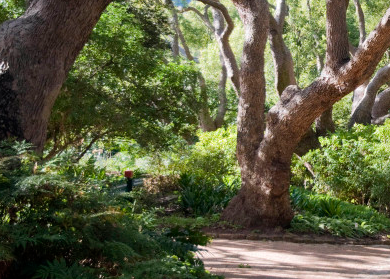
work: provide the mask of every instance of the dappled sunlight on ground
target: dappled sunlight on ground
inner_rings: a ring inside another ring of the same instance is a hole
[[[339,278],[355,278],[390,279],[390,246],[363,246],[295,243],[282,242],[216,239],[208,246],[198,253],[200,258],[204,261],[206,268],[213,273],[224,275],[227,279],[232,278],[292,278],[301,279],[306,278],[310,279]]]

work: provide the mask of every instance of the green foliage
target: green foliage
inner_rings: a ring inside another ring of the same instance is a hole
[[[127,3],[114,3],[109,6],[96,26],[90,38],[75,63],[53,109],[49,126],[48,136],[53,152],[58,152],[70,145],[80,148],[80,152],[92,142],[102,138],[113,138],[118,136],[129,139],[134,139],[143,146],[153,145],[160,148],[170,144],[171,139],[176,140],[175,135],[186,135],[192,132],[191,125],[197,122],[196,114],[198,101],[196,92],[197,72],[191,63],[171,62],[167,58],[168,46],[163,38],[168,35],[167,21],[162,6],[146,1],[134,1]]]
[[[323,192],[327,192],[341,199],[355,203],[362,204],[369,204],[380,208],[384,210],[390,206],[390,173],[389,152],[388,147],[390,122],[386,122],[386,124],[381,127],[356,125],[349,131],[340,130],[328,137],[320,139],[322,145],[322,149],[315,150],[310,152],[301,159],[310,163],[313,167],[314,172],[316,176],[314,180],[314,188],[318,191]],[[302,162],[298,162],[292,169],[296,176],[293,180],[296,183],[303,180],[305,175]]]
[[[61,174],[57,169],[57,175],[37,170],[37,174],[31,176],[31,172],[17,172],[1,169],[2,173],[12,176],[11,182],[0,187],[0,262],[2,278],[124,278],[197,278],[214,278],[203,270],[203,266],[194,259],[191,252],[196,250],[195,240],[199,242],[199,238],[186,238],[176,233],[152,232],[147,230],[148,214],[139,215],[134,213],[132,204],[127,200],[104,190],[90,181],[80,179],[68,180],[68,175]],[[23,160],[24,154],[20,154],[22,165],[32,166],[27,161]],[[150,268],[152,263],[158,268]]]
[[[179,200],[184,211],[195,216],[202,216],[219,212],[226,207],[231,198],[237,194],[240,184],[238,180],[235,180],[229,183],[225,183],[217,184],[213,181],[209,181],[203,178],[191,175],[183,174],[178,182],[181,186]]]
[[[53,278],[58,279],[70,279],[68,278],[77,279],[86,279],[95,278],[85,270],[89,270],[81,266],[76,263],[70,266],[68,266],[65,260],[62,258],[59,260],[54,260],[53,262],[49,262],[48,261],[46,265],[42,265],[37,271],[33,279],[49,279]]]
[[[26,7],[25,6],[25,0],[6,0],[4,1],[0,1],[0,24],[7,20],[13,19],[16,18],[21,15],[24,11]]]
[[[173,228],[177,227],[182,228],[188,228],[192,230],[197,229],[198,229],[209,226],[219,221],[220,217],[220,214],[214,214],[210,216],[198,217],[194,218],[188,217],[184,217],[173,215],[169,216],[165,216],[161,218],[157,221],[159,225],[161,225],[168,228]]]
[[[341,129],[346,129],[351,115],[352,103],[352,98],[351,94],[349,94],[342,99],[333,106],[333,115],[332,115],[336,128]]]
[[[191,148],[189,156],[183,160],[183,159],[174,166],[179,172],[193,175],[207,179],[216,179],[220,182],[223,182],[224,177],[237,177],[239,174],[238,165],[235,154],[236,150],[236,126],[229,126],[231,127],[218,129],[217,131],[211,132],[199,132],[198,135],[199,141]]]
[[[299,188],[291,188],[291,198],[294,209],[299,212],[294,217],[291,223],[291,231],[302,232],[311,232],[319,234],[328,233],[339,236],[348,237],[360,237],[374,235],[384,231],[390,231],[390,219],[371,208],[364,206],[357,206],[325,195],[321,195]]]

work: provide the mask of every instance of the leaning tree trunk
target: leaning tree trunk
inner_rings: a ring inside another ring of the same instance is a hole
[[[372,74],[384,53],[390,45],[390,9],[370,36],[358,50],[352,59],[349,58],[346,16],[348,1],[344,0],[327,0],[327,48],[325,69],[319,78],[314,81],[310,86],[302,90],[295,86],[289,86],[284,91],[279,102],[268,112],[265,132],[263,132],[264,78],[263,68],[264,64],[263,57],[268,25],[267,15],[268,3],[264,0],[233,0],[239,12],[246,30],[244,53],[241,72],[241,96],[239,104],[238,127],[238,157],[241,168],[242,178],[242,187],[237,196],[233,198],[223,213],[223,218],[236,224],[252,227],[265,227],[288,226],[293,215],[290,205],[289,196],[290,170],[291,157],[297,145],[315,119],[336,102],[353,90]]]
[[[102,13],[111,0],[33,0],[24,15],[17,19],[3,23],[0,30],[0,140],[13,137],[20,140],[24,139],[33,144],[37,151],[42,151],[45,141],[48,121],[52,107],[66,78],[67,74],[85,43]]]

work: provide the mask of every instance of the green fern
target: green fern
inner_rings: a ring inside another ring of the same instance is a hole
[[[97,278],[90,273],[89,274],[90,270],[75,263],[67,267],[66,261],[62,258],[59,260],[55,260],[52,262],[47,262],[46,265],[41,265],[32,279],[88,279]]]

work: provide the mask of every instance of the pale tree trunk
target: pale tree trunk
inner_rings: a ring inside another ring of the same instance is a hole
[[[290,205],[289,195],[290,171],[291,157],[298,143],[316,118],[335,103],[358,86],[373,73],[383,54],[390,45],[390,8],[377,27],[358,50],[351,60],[348,55],[348,37],[346,23],[346,13],[348,1],[342,0],[327,0],[327,43],[326,64],[322,75],[308,87],[302,90],[294,86],[288,86],[283,93],[279,102],[268,112],[265,133],[263,129],[264,82],[263,61],[264,49],[269,20],[267,21],[267,2],[263,0],[233,0],[243,21],[246,31],[244,53],[241,74],[241,96],[239,106],[238,131],[238,155],[242,176],[242,187],[237,196],[233,198],[223,213],[223,218],[234,223],[250,227],[265,227],[288,226],[293,215]]]
[[[294,66],[291,54],[283,39],[283,32],[284,20],[287,12],[287,8],[285,0],[279,0],[276,7],[275,18],[270,14],[270,22],[269,35],[271,51],[273,59],[274,64],[275,82],[275,87],[279,95],[280,96],[286,87],[290,85],[297,85],[294,72]]]
[[[46,0],[33,0],[24,15],[17,19],[3,23],[0,30],[0,135],[0,139],[14,137],[19,140],[24,139],[33,144],[38,152],[42,151],[46,138],[46,133],[48,121],[53,104],[67,75],[77,56],[86,42],[101,14],[112,0],[70,0],[66,1]]]
[[[363,11],[359,0],[354,0],[355,10],[356,8],[356,14],[359,24],[359,36],[360,34],[359,46],[363,44],[366,38],[365,17],[364,13]],[[362,83],[359,87],[354,90],[352,100],[351,116],[354,115],[356,109],[363,98],[368,85],[369,85],[369,79],[368,79]],[[356,52],[356,48],[354,46],[350,45],[350,51],[353,55]]]
[[[332,107],[326,111],[319,117],[315,121],[316,132],[314,133],[311,128],[308,135],[306,135],[306,138],[314,138],[310,134],[315,134],[315,138],[317,140],[311,140],[314,148],[316,144],[319,148],[320,146],[318,139],[319,136],[325,136],[329,132],[335,132],[335,127],[332,116],[333,114],[333,109]],[[315,50],[317,72],[319,76],[324,68],[324,56],[319,51]],[[313,19],[311,15],[311,11],[310,0],[307,0],[306,4],[308,9],[309,17],[309,25]],[[313,32],[313,37],[316,45],[316,49],[320,47],[320,42],[317,34]],[[308,146],[310,149],[306,149],[305,153],[312,148]]]
[[[359,26],[359,30],[360,38],[359,45],[363,44],[366,38],[366,33],[365,20],[365,16],[361,6],[359,0],[354,0],[354,4],[356,9],[356,13],[358,18]]]
[[[335,126],[333,120],[332,113],[333,115],[333,109],[331,108],[322,113],[320,117],[318,117],[315,121],[316,130],[316,134],[318,137],[322,136],[320,137],[326,136],[329,132],[333,133],[335,130]]]
[[[382,85],[389,81],[390,81],[390,65],[381,68],[370,82],[367,87],[364,93],[363,97],[358,104],[351,117],[349,122],[348,127],[352,127],[355,123],[366,124],[371,124],[372,116],[371,112],[375,103],[376,96],[378,91]]]
[[[197,0],[205,4],[213,7],[213,13],[214,23],[217,22],[217,24],[226,21],[226,29],[223,23],[223,30],[221,27],[215,35],[216,40],[218,44],[220,52],[225,61],[225,65],[227,72],[228,76],[232,82],[233,88],[238,96],[240,95],[240,91],[239,70],[237,62],[234,54],[230,45],[229,39],[232,32],[234,28],[234,23],[228,12],[227,8],[217,0]],[[219,12],[215,13],[217,9]]]
[[[171,45],[172,53],[174,59],[177,59],[179,56],[179,38],[177,34],[174,34],[173,37]]]
[[[202,73],[198,72],[198,78],[200,90],[200,109],[198,113],[198,116],[200,124],[200,128],[204,131],[212,131],[217,130],[215,126],[214,121],[211,116],[208,104],[207,85]],[[177,12],[172,0],[166,0],[167,3],[171,11],[172,15],[172,25],[174,29],[185,52],[186,58],[191,61],[195,61],[195,59],[191,52],[189,48],[182,32],[178,18]]]
[[[351,116],[354,113],[360,102],[363,98],[365,92],[369,83],[369,80],[366,80],[364,83],[354,90],[352,100]]]
[[[372,116],[375,122],[375,119],[380,118],[386,115],[388,115],[390,108],[390,88],[387,88],[387,89],[383,91],[376,97],[374,105],[372,109]]]
[[[219,43],[220,47],[220,54],[221,72],[220,81],[218,86],[219,100],[219,104],[217,114],[215,118],[214,122],[216,129],[220,128],[224,123],[224,119],[226,114],[227,108],[226,83],[227,84],[228,73],[226,65],[226,60],[224,57],[223,52],[221,47],[221,43]],[[221,12],[218,9],[214,8],[212,9],[214,30],[215,36],[217,39],[222,37],[225,29],[225,24],[223,16]],[[240,91],[236,91],[237,93]],[[230,49],[230,43],[229,46]]]
[[[201,73],[199,75],[199,81],[201,93],[201,108],[199,114],[200,126],[203,131],[215,131],[223,125],[227,109],[226,85],[228,76],[229,76],[237,95],[239,95],[238,72],[239,72],[236,60],[229,42],[229,37],[234,28],[233,22],[225,6],[218,2],[220,1],[198,0],[206,5],[205,10],[203,14],[198,10],[192,7],[185,8],[183,11],[191,11],[196,13],[201,18],[204,23],[213,33],[219,47],[221,67],[221,72],[220,81],[218,86],[219,104],[215,119],[211,116],[208,104],[208,98],[206,81]],[[173,14],[173,18],[174,26],[189,60],[194,60],[189,48],[181,31],[176,11],[172,3],[170,4]],[[211,23],[208,15],[209,3],[212,7],[213,22]],[[227,25],[224,24],[226,19]]]

